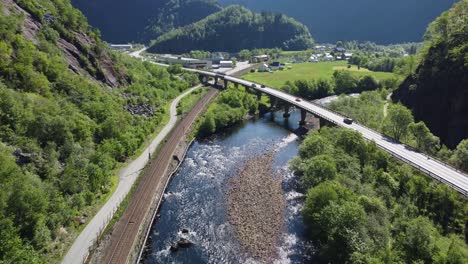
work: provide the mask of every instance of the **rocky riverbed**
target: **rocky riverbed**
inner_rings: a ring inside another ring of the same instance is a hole
[[[234,227],[240,243],[255,259],[263,263],[269,263],[275,256],[276,248],[283,225],[284,221],[285,201],[282,186],[282,182],[280,176],[275,174],[272,168],[276,152],[273,151],[261,156],[253,158],[247,161],[244,166],[229,182],[228,201],[228,207],[229,221]]]

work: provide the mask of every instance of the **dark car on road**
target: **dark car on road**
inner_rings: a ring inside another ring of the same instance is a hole
[[[256,88],[257,87],[256,84],[252,84],[251,86],[252,88]]]
[[[299,98],[296,98],[295,101],[299,102],[303,101]]]
[[[343,122],[346,124],[350,125],[355,121],[353,119],[349,118],[344,118]]]
[[[261,88],[265,88],[266,86],[265,85],[261,85]]]

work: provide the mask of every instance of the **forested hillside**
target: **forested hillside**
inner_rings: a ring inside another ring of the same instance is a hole
[[[184,26],[202,19],[209,15],[219,11],[221,8],[215,0],[109,0],[72,0],[72,3],[84,13],[93,27],[98,28],[101,32],[104,40],[115,43],[138,42],[148,43],[162,34],[171,30],[177,27]]]
[[[281,14],[267,13],[256,14],[240,6],[231,6],[196,23],[180,28],[171,31],[161,36],[153,43],[149,50],[150,52],[165,53],[183,53],[196,50],[236,52],[244,49],[267,48],[273,48],[277,47],[286,50],[301,50],[309,48],[313,43],[310,33],[305,26],[290,18]]]
[[[414,74],[410,75],[393,95],[393,101],[400,101],[412,110],[416,118],[424,121],[434,134],[440,137],[441,141],[453,149],[461,140],[468,138],[468,56],[468,1],[464,0],[457,4],[449,11],[444,13],[429,26],[426,35],[428,42],[422,53],[422,61]]]
[[[0,245],[0,263],[58,263],[60,255],[64,253],[80,227],[92,213],[97,201],[104,199],[111,190],[116,168],[137,150],[163,119],[167,102],[189,86],[186,82],[173,77],[164,69],[110,53],[97,34],[90,32],[85,17],[77,10],[72,8],[69,0],[56,1],[48,0],[0,0]],[[134,115],[126,110],[141,107],[147,110]]]
[[[411,167],[397,162],[372,142],[366,142],[360,133],[348,129],[323,127],[318,131],[310,133],[300,146],[299,155],[292,163],[292,167],[301,178],[300,183],[306,194],[306,201],[302,212],[311,238],[322,263],[468,263],[468,251],[466,243],[467,228],[466,223],[468,205],[465,198],[449,187],[415,171]]]
[[[299,21],[307,26],[314,37],[319,42],[329,42],[334,43],[339,40],[352,40],[371,41],[383,44],[400,43],[414,41],[420,41],[428,24],[444,11],[450,8],[457,0],[436,1],[432,0],[399,0],[391,1],[357,0],[352,1],[346,0],[270,0],[218,0],[224,6],[238,4],[242,5],[256,12],[265,11],[281,12]]]

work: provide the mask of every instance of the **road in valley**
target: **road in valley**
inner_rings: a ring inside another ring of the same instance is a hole
[[[344,116],[329,110],[317,104],[301,99],[298,101],[297,97],[275,89],[267,87],[261,88],[261,85],[235,77],[229,76],[223,76],[226,80],[255,89],[283,100],[293,105],[339,126],[345,127],[360,132],[364,138],[370,141],[374,141],[378,146],[395,157],[409,164],[435,179],[450,186],[464,195],[468,197],[468,177],[465,173],[443,163],[403,144],[394,140],[391,138],[355,122],[350,125],[343,123]]]
[[[77,238],[62,261],[63,264],[83,263],[89,254],[89,248],[93,246],[95,242],[110,221],[122,201],[130,191],[136,180],[140,172],[148,163],[150,154],[153,154],[156,149],[176,125],[178,119],[177,114],[177,106],[182,99],[196,89],[202,86],[198,85],[180,95],[171,103],[170,110],[170,118],[168,122],[161,131],[149,144],[144,150],[141,155],[134,160],[130,162],[123,168],[119,171],[119,182],[115,191],[109,199],[94,217],[89,222],[85,228]]]
[[[357,123],[347,125],[343,123],[344,116],[329,110],[317,104],[304,100],[296,101],[297,97],[275,89],[270,87],[261,88],[261,84],[248,81],[235,77],[226,75],[222,75],[212,72],[194,69],[183,68],[185,70],[203,75],[208,77],[224,79],[231,82],[246,86],[264,93],[281,99],[299,108],[303,109],[339,126],[350,128],[361,133],[366,140],[373,141],[381,148],[395,157],[409,164],[435,179],[446,184],[459,192],[465,196],[468,196],[468,176],[467,174],[407,146],[369,128]],[[140,54],[144,49],[135,53],[141,58]],[[158,64],[162,66],[169,66],[162,64]]]

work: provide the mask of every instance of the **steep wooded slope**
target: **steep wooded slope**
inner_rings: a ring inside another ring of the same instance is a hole
[[[430,25],[426,34],[430,42],[424,52],[422,62],[414,74],[408,77],[400,87],[393,95],[393,101],[400,101],[405,105],[413,110],[416,119],[423,120],[432,131],[449,147],[454,147],[463,139],[468,138],[468,35],[468,0],[463,0],[441,16]]]
[[[104,40],[115,43],[134,42],[144,42],[146,43],[175,28],[195,22],[222,9],[214,0],[109,0],[72,0],[72,3],[86,15],[92,26],[98,28],[101,32]]]
[[[187,82],[171,77],[167,70],[145,63],[120,56],[109,51],[98,35],[88,30],[88,25],[83,15],[71,6],[69,0],[0,0],[0,263],[57,263],[87,217],[92,215],[98,201],[111,191],[111,180],[119,163],[131,156],[161,122],[167,102],[189,86]]]
[[[306,49],[312,45],[313,41],[307,28],[303,25],[293,19],[281,14],[265,13],[260,14],[254,13],[243,7],[239,6],[231,6],[200,21],[181,28],[173,30],[163,35],[156,40],[149,49],[151,52],[166,53],[182,53],[194,50],[219,51],[237,52],[243,49],[268,48],[273,48],[277,47],[286,50],[301,50]]]

